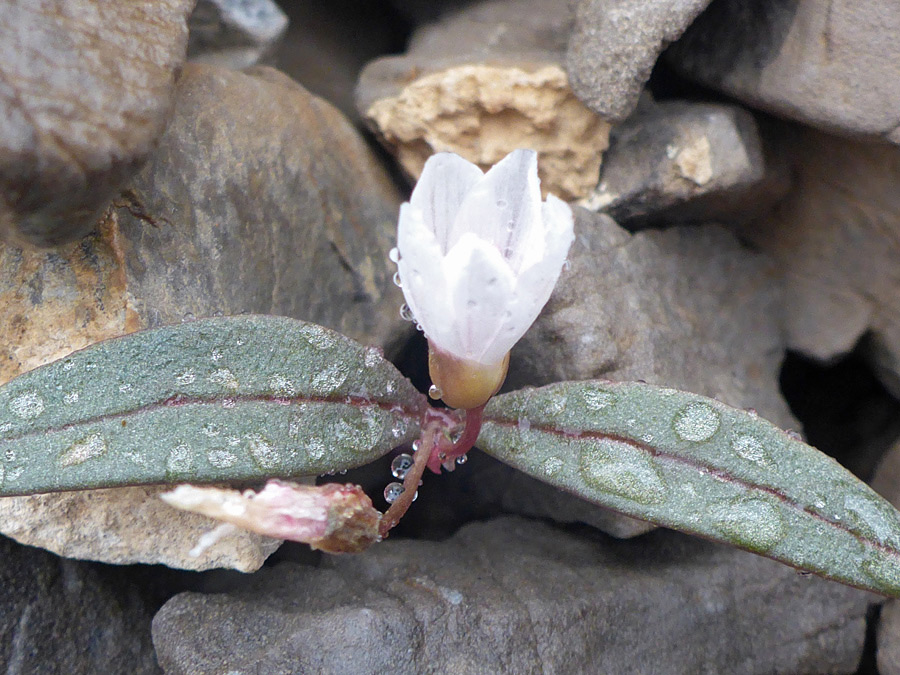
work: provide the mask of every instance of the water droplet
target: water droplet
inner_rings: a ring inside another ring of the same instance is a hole
[[[616,398],[613,393],[606,390],[590,387],[586,387],[580,393],[586,407],[592,410],[601,410],[615,404]]]
[[[458,456],[456,459],[456,464],[459,465],[464,465],[468,460],[468,458],[466,454],[465,454]]]
[[[297,391],[294,385],[285,375],[279,374],[274,374],[268,378],[268,388],[277,396],[288,397],[292,397],[296,395]]]
[[[312,384],[317,393],[330,394],[334,393],[346,380],[349,374],[349,363],[341,361],[331,363],[313,377]]]
[[[213,349],[210,356],[211,360],[215,362],[219,361],[223,356],[222,350],[218,349]]]
[[[511,220],[507,221],[506,226],[507,231],[513,231],[515,227],[515,222],[514,220]]]
[[[220,310],[216,310],[213,314],[214,317],[222,317],[225,315],[224,314],[223,310],[219,309]]]
[[[748,498],[714,505],[709,511],[714,527],[718,530],[732,543],[758,553],[764,553],[770,551],[786,536],[787,530],[782,516],[778,507],[762,499]]]
[[[124,384],[119,386],[119,391],[122,393],[128,393],[132,391],[134,386],[129,383],[130,384]]]
[[[177,384],[182,385],[188,385],[193,383],[196,378],[196,374],[193,368],[189,368],[182,373],[178,375],[176,375],[175,380]]]
[[[399,271],[398,271],[394,273],[393,278],[393,282],[397,287],[401,287],[402,289],[402,281],[400,276]]]
[[[416,322],[415,326],[416,330],[423,333],[424,335],[424,329],[422,325],[420,323]]]
[[[754,463],[760,466],[768,467],[773,465],[773,461],[763,445],[757,438],[749,434],[738,434],[732,442],[732,449],[737,455],[746,460]]]
[[[394,246],[389,252],[388,256],[392,263],[397,263],[400,261],[401,256],[398,248]]]
[[[793,440],[800,441],[802,442],[803,439],[802,434],[794,430],[789,429],[784,433]]]
[[[184,314],[182,318],[182,322],[189,322],[194,321],[196,317],[193,313],[188,312]]]
[[[643,504],[661,504],[666,498],[665,486],[649,455],[625,442],[609,440],[600,440],[583,449],[580,456],[580,472],[586,483],[598,490],[631,500]]]
[[[5,460],[10,463],[15,461],[16,457],[16,453],[14,449],[7,449],[4,454],[5,454]]]
[[[428,394],[431,399],[437,400],[442,398],[443,393],[441,389],[436,385],[432,384],[428,390]]]
[[[403,493],[405,489],[401,482],[392,482],[385,487],[384,492],[384,498],[387,503],[391,504],[397,500]]]
[[[519,417],[517,421],[517,426],[520,431],[527,431],[531,429],[531,424],[530,420],[526,417]]]
[[[233,373],[229,369],[221,368],[223,369],[218,369],[210,374],[207,379],[212,383],[223,387],[227,389],[235,390],[239,388],[239,383]]]
[[[234,453],[224,448],[212,448],[207,451],[207,458],[210,464],[217,468],[228,468],[232,466],[237,462],[238,458]]]
[[[45,408],[44,400],[35,392],[29,392],[12,398],[8,404],[10,412],[18,417],[27,420],[33,419],[41,415]]]
[[[236,407],[236,403],[235,399],[231,398],[225,398],[222,402],[222,407],[227,409],[231,409]]]
[[[396,420],[391,429],[391,434],[393,438],[398,439],[402,437],[407,433],[408,429],[408,423],[405,419],[401,418],[401,419]]]
[[[185,444],[180,444],[169,452],[167,459],[167,472],[171,474],[184,474],[193,471],[193,458],[190,448]]]
[[[752,408],[745,408],[744,410],[752,419],[756,419],[760,416],[759,415],[756,409]]]
[[[259,466],[265,469],[273,469],[277,468],[279,461],[279,454],[273,444],[267,439],[259,434],[251,434],[247,438],[248,449],[251,455]]]
[[[69,448],[60,455],[59,464],[63,466],[71,466],[80,464],[90,459],[98,457],[106,453],[108,447],[104,438],[99,434],[93,434],[73,444]]]
[[[420,442],[419,440],[415,440],[411,445],[412,452],[414,453],[418,451],[420,446]]]
[[[848,513],[850,522],[869,536],[874,537],[879,543],[897,546],[898,542],[895,533],[900,528],[900,524],[893,508],[883,504],[877,499],[864,493],[851,493],[844,496],[844,507]]]
[[[673,426],[676,433],[683,440],[695,442],[700,442],[708,440],[718,431],[720,424],[719,414],[708,403],[696,401],[684,407],[675,417]]]
[[[403,480],[412,467],[414,463],[413,457],[409,454],[403,453],[394,458],[391,464],[391,472],[393,476],[398,479]]]
[[[562,267],[562,271],[568,271],[571,267],[571,263],[567,258],[563,263]]]
[[[301,328],[298,332],[310,345],[319,350],[328,350],[334,348],[337,344],[337,340],[333,333],[320,326],[312,324],[307,324]]]
[[[413,322],[415,321],[415,318],[410,307],[405,303],[401,305],[399,312],[401,318],[406,321]]]
[[[79,401],[80,393],[77,391],[73,391],[64,395],[63,401],[67,404],[73,404]]]
[[[551,477],[555,475],[563,468],[564,464],[560,458],[554,457],[550,457],[543,462],[542,467],[544,474]]]

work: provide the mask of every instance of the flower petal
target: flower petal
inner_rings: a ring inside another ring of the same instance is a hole
[[[435,340],[436,346],[458,357],[492,365],[501,360],[520,336],[505,337],[499,347],[495,342],[502,333],[508,306],[513,297],[515,286],[515,276],[506,261],[495,247],[472,233],[465,233],[448,254],[445,263],[449,286],[450,302],[461,349],[457,352]]]
[[[494,245],[509,262],[514,270],[519,269],[523,251],[520,242],[528,238],[533,229],[541,227],[541,206],[540,183],[537,173],[537,155],[533,150],[520,150],[512,152],[490,169],[478,183],[474,185],[460,207],[448,239],[451,249],[464,233],[473,232]]]
[[[424,222],[433,232],[444,253],[449,250],[448,237],[459,208],[472,187],[485,176],[483,172],[474,164],[455,154],[446,152],[433,155],[426,161],[421,175],[411,195],[410,204],[421,211]]]
[[[542,205],[543,219],[545,226],[545,238],[539,249],[541,253],[532,263],[518,274],[514,304],[510,308],[512,315],[508,323],[523,334],[538,316],[549,298],[557,282],[574,238],[574,216],[568,204],[552,195],[548,195],[547,202]]]
[[[435,235],[425,223],[421,211],[404,202],[401,206],[398,228],[398,249],[399,255],[398,268],[404,297],[417,321],[430,338],[452,343],[458,348],[455,331],[447,326],[453,322],[450,316],[451,310],[448,299],[448,284],[444,274],[444,257]]]

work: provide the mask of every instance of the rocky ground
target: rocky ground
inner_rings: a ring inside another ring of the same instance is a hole
[[[57,1],[16,0],[0,6],[0,382],[96,341],[132,331],[216,314],[271,313],[315,321],[382,349],[416,384],[426,386],[424,340],[397,313],[402,300],[388,261],[399,206],[430,153],[451,150],[487,167],[518,146],[540,151],[542,187],[576,206],[576,236],[568,267],[541,317],[512,353],[507,388],[594,377],[659,383],[711,396],[799,431],[900,505],[900,5],[872,0],[669,0],[335,0],[213,0]],[[739,551],[707,543],[594,507],[474,452],[468,465],[449,475],[428,478],[413,509],[390,540],[357,557],[328,557],[245,533],[226,538],[197,559],[186,554],[209,521],[168,509],[150,487],[0,499],[0,661],[9,673],[610,673],[900,674],[900,605]],[[377,496],[389,480],[388,459],[345,475]]]

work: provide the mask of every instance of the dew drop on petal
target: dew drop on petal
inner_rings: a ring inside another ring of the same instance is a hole
[[[459,456],[456,459],[456,463],[459,465],[464,465],[468,460],[468,456],[464,454]]]
[[[428,392],[429,397],[435,400],[441,399],[443,395],[442,391],[437,385],[432,384],[429,389]]]
[[[394,263],[398,263],[400,259],[400,253],[398,248],[394,246],[389,252],[389,259]]]
[[[392,482],[385,487],[384,492],[384,498],[387,503],[391,504],[397,500],[402,495],[405,490],[401,482]]]
[[[405,303],[401,305],[399,313],[401,318],[406,321],[414,322],[415,318],[410,307]]]
[[[417,452],[419,448],[420,444],[420,440],[414,440],[411,446],[413,453]]]
[[[393,282],[396,286],[401,287],[402,287],[402,282],[400,276],[399,271],[394,273],[393,278]]]
[[[394,478],[401,480],[405,478],[410,469],[414,463],[413,457],[409,454],[403,453],[394,458],[391,464],[391,472]]]

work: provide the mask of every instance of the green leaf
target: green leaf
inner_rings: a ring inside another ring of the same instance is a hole
[[[645,384],[591,381],[565,383],[498,396],[488,405],[478,447],[501,460],[541,480],[628,515],[739,547],[847,584],[893,596],[900,595],[900,513],[832,459],[748,411],[738,410],[702,396]]]
[[[244,316],[207,319],[136,333],[97,344],[25,374],[0,387],[0,496],[60,490],[187,481],[202,483],[318,474],[365,464],[419,435],[419,418],[428,402],[374,348],[367,348],[321,326],[280,317]]]

